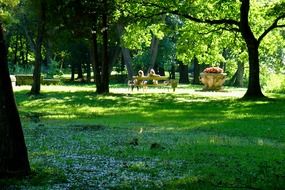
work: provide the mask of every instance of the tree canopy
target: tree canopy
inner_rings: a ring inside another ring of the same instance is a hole
[[[129,75],[132,75],[133,66],[136,70],[160,64],[169,69],[174,67],[180,61],[186,64],[191,64],[195,59],[198,63],[216,66],[227,65],[227,70],[232,76],[240,65],[248,71],[248,90],[244,97],[263,97],[262,88],[260,81],[260,73],[264,66],[277,70],[283,67],[284,21],[284,1],[246,0],[229,0],[225,1],[219,0],[162,1],[150,0],[143,1],[137,0],[124,0],[80,1],[76,0],[60,1],[51,0],[31,1],[24,0],[20,1],[1,1],[1,4],[4,9],[10,9],[1,13],[2,17],[7,19],[9,15],[14,15],[14,20],[25,32],[26,37],[22,37],[21,32],[18,28],[18,35],[11,33],[12,44],[16,46],[13,54],[12,47],[9,51],[9,55],[14,56],[14,62],[17,63],[17,49],[27,47],[26,60],[35,59],[35,63],[47,62],[46,67],[51,60],[62,65],[77,65],[78,60],[73,63],[69,59],[73,53],[70,48],[66,48],[64,44],[77,40],[83,42],[88,52],[81,54],[86,61],[90,55],[90,62],[83,61],[78,67],[86,68],[90,81],[90,70],[92,66],[97,91],[101,93],[108,92],[109,78],[114,62],[118,62],[120,55],[122,63],[126,64]],[[37,85],[33,85],[36,93],[39,93],[39,75],[42,64],[34,64],[37,81]],[[18,7],[20,11],[14,13],[10,7],[20,2]],[[23,45],[23,41],[29,42],[29,46]],[[58,63],[64,60],[69,63]],[[21,59],[24,60],[23,52]]]
[[[202,0],[194,1],[157,1],[151,0],[143,1],[126,1],[122,0],[121,3],[127,4],[123,8],[122,14],[135,16],[141,18],[149,18],[160,15],[167,14],[172,14],[181,16],[188,21],[184,22],[193,28],[189,31],[192,39],[198,39],[193,36],[198,34],[202,31],[208,31],[206,32],[202,32],[203,40],[208,42],[206,43],[200,42],[197,48],[199,52],[204,52],[217,55],[217,53],[221,47],[226,45],[213,34],[219,35],[223,33],[233,38],[240,37],[246,45],[248,55],[249,71],[249,79],[248,90],[244,97],[262,97],[264,96],[261,90],[259,74],[260,74],[260,61],[259,48],[265,37],[275,29],[277,29],[285,27],[284,22],[285,15],[284,6],[285,2],[281,0],[279,1],[232,0],[226,1],[219,1],[213,0],[206,2]],[[183,60],[188,54],[184,52],[179,57]],[[214,43],[213,49],[209,50],[208,45]],[[204,61],[201,54],[196,55]],[[230,38],[229,37],[225,37],[226,41]],[[194,56],[194,55],[191,51],[190,55]],[[219,58],[219,56],[214,57]]]

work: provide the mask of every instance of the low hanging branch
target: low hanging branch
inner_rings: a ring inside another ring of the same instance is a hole
[[[261,35],[258,39],[259,44],[265,36],[271,31],[277,28],[280,28],[285,27],[285,24],[281,25],[278,25],[278,22],[283,19],[285,18],[285,14],[284,14],[280,16],[275,19],[271,26],[268,27]]]

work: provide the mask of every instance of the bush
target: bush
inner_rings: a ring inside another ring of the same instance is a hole
[[[285,93],[285,74],[271,74],[270,77],[268,77],[266,81],[264,86],[264,90],[267,92],[281,93]]]
[[[18,65],[11,66],[13,65],[9,65],[9,68],[10,74],[31,74],[33,73],[33,69],[34,69],[33,65],[28,65],[24,66]]]

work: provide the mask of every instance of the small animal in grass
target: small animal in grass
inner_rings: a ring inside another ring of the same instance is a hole
[[[138,138],[133,138],[130,142],[129,144],[134,146],[138,146],[139,145],[139,141]]]
[[[162,144],[156,143],[152,143],[150,147],[151,150],[162,150],[166,148],[161,145]]]

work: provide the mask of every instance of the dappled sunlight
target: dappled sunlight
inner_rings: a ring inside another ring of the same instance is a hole
[[[131,91],[126,88],[112,88],[109,90],[113,93],[132,94],[151,94],[155,93],[172,94],[183,94],[196,96],[205,97],[215,97],[223,99],[226,98],[242,98],[245,93],[246,89],[244,88],[234,88],[228,89],[230,88],[225,88],[225,90],[220,92],[207,92],[199,90],[186,88],[180,88],[178,87],[175,92],[171,92],[173,91],[168,89],[162,88],[148,88],[148,89],[144,91],[141,88],[138,92],[135,88],[133,91]],[[201,88],[202,90],[202,85]]]
[[[126,92],[122,89],[114,88],[109,95],[99,95],[95,93],[92,87],[74,87],[60,88],[45,91],[38,97],[29,97],[26,90],[16,90],[16,98],[23,124],[24,131],[32,167],[44,167],[55,168],[66,175],[73,183],[93,185],[94,181],[106,181],[110,184],[117,184],[125,181],[129,183],[151,183],[162,184],[169,181],[174,185],[187,183],[196,186],[206,178],[211,180],[214,173],[218,180],[221,173],[225,173],[232,178],[238,178],[251,172],[261,180],[263,176],[259,173],[260,165],[266,162],[276,162],[270,170],[268,175],[274,176],[276,172],[284,171],[281,165],[284,163],[285,133],[283,112],[285,112],[285,99],[257,101],[257,102],[238,100],[243,91],[236,92],[203,92],[185,88],[180,92],[161,92],[166,89],[152,90],[148,92]],[[235,183],[239,184],[239,179]]]

